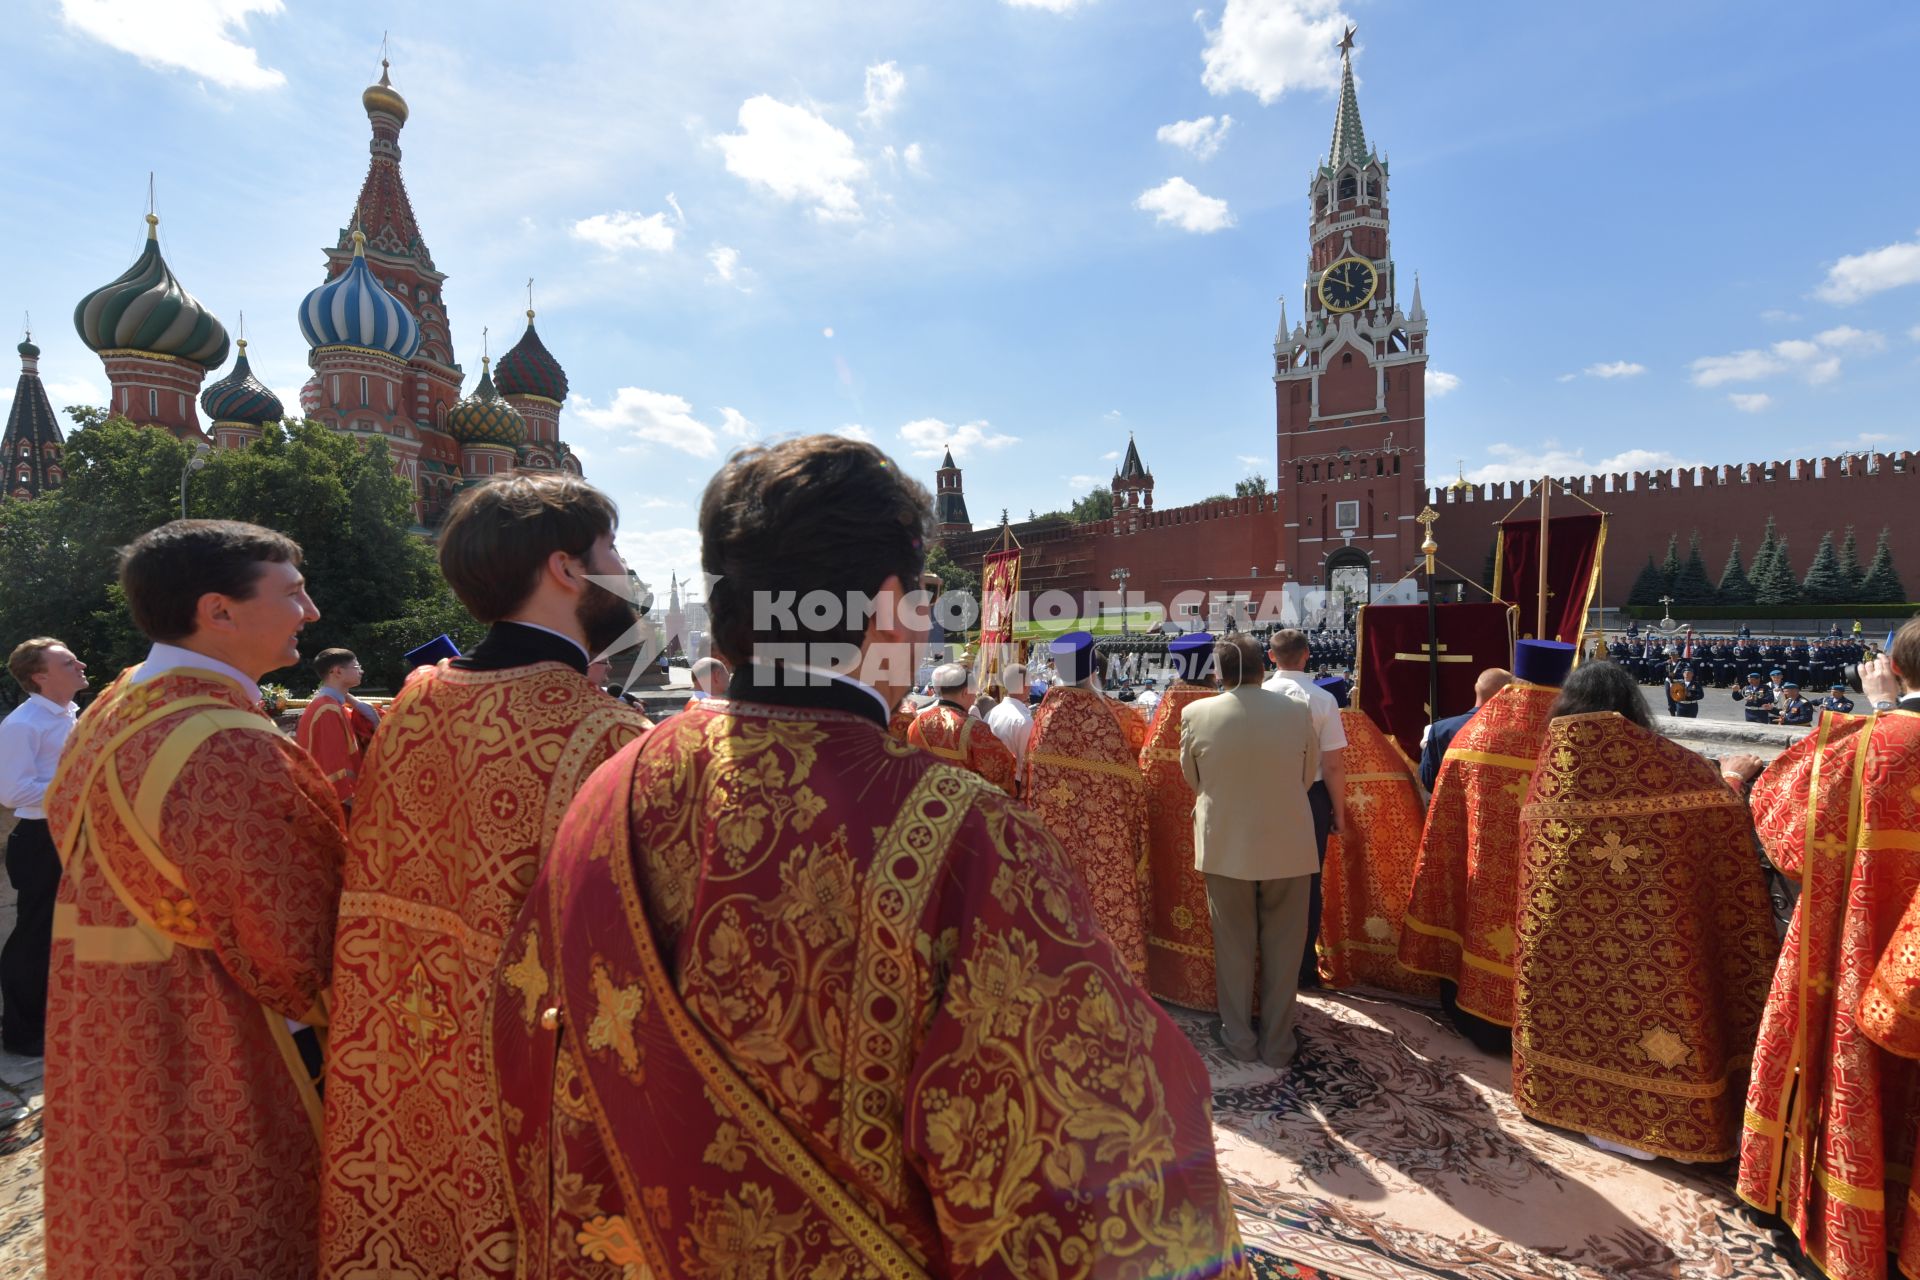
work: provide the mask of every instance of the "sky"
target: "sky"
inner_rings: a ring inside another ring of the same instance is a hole
[[[1009,0],[564,5],[278,0],[11,0],[0,223],[0,315],[30,313],[54,405],[102,402],[107,381],[70,324],[75,301],[131,264],[153,173],[166,258],[184,286],[248,339],[253,366],[291,408],[308,369],[294,314],[350,212],[368,163],[360,91],[378,75],[383,35],[411,117],[402,135],[403,170],[421,230],[441,271],[457,357],[476,380],[483,338],[496,356],[520,336],[530,276],[541,334],[572,380],[561,431],[623,510],[621,548],[649,582],[698,572],[698,493],[731,448],[775,435],[835,430],[873,440],[926,482],[951,445],[978,525],[1060,507],[1108,480],[1132,433],[1166,509],[1273,472],[1272,342],[1282,295],[1297,318],[1307,255],[1307,184],[1332,132],[1341,28],[1357,25],[1355,67],[1367,140],[1389,158],[1393,256],[1404,280],[1418,272],[1430,321],[1428,452],[1431,481],[1756,460],[1920,443],[1920,155],[1910,140],[1920,8],[1902,3],[1433,4],[1410,0]]]

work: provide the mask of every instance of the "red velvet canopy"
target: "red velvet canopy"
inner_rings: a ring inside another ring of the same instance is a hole
[[[1429,611],[1427,605],[1365,606],[1359,610],[1356,632],[1357,705],[1412,758],[1417,756],[1422,732],[1430,720],[1462,713],[1474,706],[1474,684],[1481,670],[1511,666],[1513,637],[1510,606],[1498,603],[1440,604],[1435,610],[1439,664],[1439,705],[1429,717]]]
[[[1518,632],[1519,638],[1539,638],[1579,645],[1589,606],[1601,579],[1602,557],[1606,533],[1606,516],[1595,512],[1551,517],[1548,553],[1548,635],[1541,635],[1538,623],[1540,521],[1536,518],[1507,520],[1499,526],[1495,589],[1499,599],[1519,605]]]

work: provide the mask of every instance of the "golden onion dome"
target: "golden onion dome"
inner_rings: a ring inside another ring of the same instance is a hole
[[[402,124],[407,121],[409,110],[404,98],[391,86],[388,72],[389,62],[382,59],[382,74],[378,83],[367,88],[362,95],[363,106],[370,117],[376,113],[383,113],[393,116]]]

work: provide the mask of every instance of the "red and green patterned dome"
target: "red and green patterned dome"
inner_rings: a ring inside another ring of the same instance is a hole
[[[541,341],[534,326],[534,312],[530,309],[526,312],[528,323],[521,340],[502,357],[500,371],[494,384],[502,395],[530,395],[542,397],[558,403],[564,401],[568,391],[568,381],[565,372]]]
[[[461,446],[492,446],[515,450],[525,441],[525,426],[523,416],[499,395],[490,375],[490,359],[483,357],[483,374],[473,393],[459,402],[447,415],[447,432]]]

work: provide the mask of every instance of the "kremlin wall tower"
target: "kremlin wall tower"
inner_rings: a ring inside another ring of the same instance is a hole
[[[580,462],[559,434],[559,417],[568,389],[567,375],[539,338],[530,308],[524,335],[490,370],[487,359],[472,393],[461,398],[466,372],[456,358],[443,289],[446,276],[436,268],[419,229],[401,174],[399,138],[409,113],[383,62],[380,80],[361,95],[371,128],[369,169],[348,224],[325,252],[328,277],[298,304],[297,325],[309,348],[310,377],[301,390],[297,412],[364,440],[382,440],[416,493],[415,517],[427,528],[437,525],[461,485],[518,469],[581,472]],[[160,252],[156,217],[149,213],[143,250],[126,272],[80,299],[73,316],[82,341],[101,357],[111,388],[108,411],[140,425],[163,427],[182,439],[232,449],[258,438],[264,424],[285,418],[288,408],[250,371],[244,338],[231,344],[224,324],[176,279]],[[0,448],[10,468],[8,494],[28,498],[58,484],[62,442],[37,374],[38,347],[22,343],[23,371],[8,429]],[[204,380],[225,365],[231,349],[237,352],[231,369],[203,389]]]

